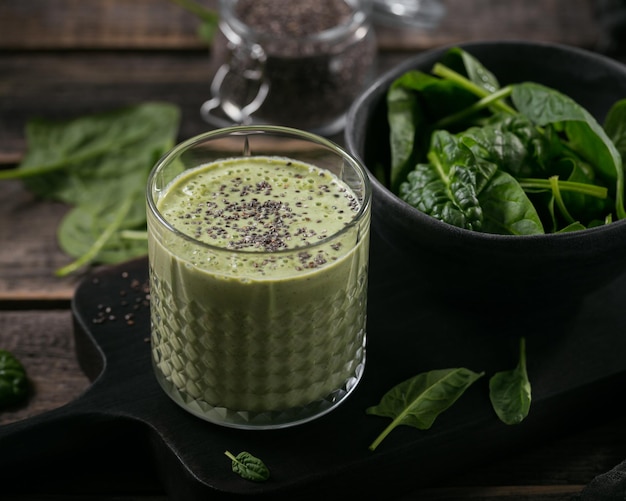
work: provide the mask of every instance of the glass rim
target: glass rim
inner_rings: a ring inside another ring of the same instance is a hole
[[[352,1],[348,0],[346,3],[354,9],[346,22],[339,24],[327,29],[308,35],[298,37],[296,40],[304,42],[321,43],[326,43],[338,40],[350,34],[360,26],[364,24],[368,19],[372,10],[372,0],[360,0],[357,5]],[[230,30],[242,39],[248,39],[252,37],[254,43],[260,43],[266,40],[278,41],[286,39],[292,40],[295,38],[288,36],[278,36],[256,30],[245,23],[234,13],[233,4],[232,0],[220,0],[221,12],[221,18],[220,25],[225,24],[229,26]]]
[[[148,209],[162,227],[176,236],[203,248],[210,250],[216,253],[224,253],[249,257],[254,256],[278,256],[287,255],[323,246],[347,233],[362,221],[370,212],[373,194],[370,178],[365,168],[359,160],[342,147],[330,140],[309,132],[284,126],[264,125],[237,125],[229,127],[215,129],[192,137],[174,146],[159,159],[150,171],[146,185],[146,196]],[[156,177],[166,165],[194,146],[214,137],[231,135],[238,132],[243,136],[253,134],[274,133],[288,135],[292,137],[310,141],[328,148],[349,163],[358,174],[363,186],[362,200],[359,209],[354,216],[340,229],[317,242],[295,247],[270,251],[266,250],[256,250],[234,249],[211,244],[195,238],[181,231],[175,227],[166,219],[158,208],[153,196]]]

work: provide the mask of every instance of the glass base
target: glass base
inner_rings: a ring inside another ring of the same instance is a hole
[[[168,396],[181,407],[192,414],[206,421],[227,427],[242,429],[275,429],[291,427],[311,421],[328,413],[342,403],[356,388],[363,374],[365,365],[365,354],[358,365],[353,376],[349,378],[343,386],[321,399],[304,406],[282,410],[258,412],[230,410],[223,407],[214,406],[204,401],[193,398],[184,393],[155,367],[155,372],[157,380]]]

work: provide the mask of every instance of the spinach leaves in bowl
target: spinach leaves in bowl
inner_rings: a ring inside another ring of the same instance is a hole
[[[553,210],[560,225],[553,231],[549,205],[534,209],[540,217],[543,233],[524,233],[514,234],[490,233],[453,225],[419,210],[400,197],[400,186],[419,162],[426,163],[431,140],[426,127],[459,111],[459,101],[443,86],[439,87],[442,96],[421,100],[415,112],[405,111],[405,122],[418,128],[404,136],[414,144],[410,151],[416,156],[391,180],[393,157],[389,117],[395,110],[387,96],[395,81],[414,70],[426,74],[433,80],[441,78],[431,72],[439,62],[471,81],[459,53],[445,58],[451,49],[461,49],[480,63],[481,70],[497,76],[500,88],[530,82],[565,95],[605,127],[605,131],[619,151],[624,151],[623,139],[616,141],[615,134],[624,124],[622,103],[612,112],[613,107],[626,96],[626,66],[605,56],[582,49],[554,43],[518,41],[485,41],[438,48],[412,56],[380,76],[353,104],[347,118],[345,140],[347,149],[362,161],[369,171],[373,189],[372,226],[373,268],[383,261],[397,263],[398,273],[412,290],[425,296],[453,299],[455,304],[480,311],[489,305],[513,305],[525,314],[539,307],[551,309],[557,304],[571,309],[570,299],[578,299],[619,278],[626,272],[626,218],[620,220],[617,181],[622,174],[597,173],[590,187],[595,195],[584,194],[586,203],[594,200],[600,207],[593,217],[583,218],[568,200],[566,208],[581,226],[566,222],[555,203]],[[472,127],[471,121],[487,123],[491,110],[487,108],[439,129],[455,136]],[[552,197],[552,187],[536,193],[523,192],[527,198]],[[535,126],[538,132],[552,127],[562,141],[561,124]],[[600,154],[595,144],[584,145],[592,161]],[[468,106],[483,99],[465,91]],[[573,180],[559,172],[559,188]],[[509,161],[511,148],[502,148],[502,157]],[[537,174],[529,175],[524,168],[519,178],[538,178]],[[503,103],[513,108],[512,98],[508,95]],[[606,199],[596,195],[599,189],[606,190]],[[579,196],[568,192],[566,199]],[[562,231],[568,227],[582,231]]]
[[[476,58],[459,47],[448,49],[430,73],[411,69],[392,82],[387,94],[388,118],[390,131],[391,165],[385,183],[405,201],[428,215],[458,227],[489,233],[525,235],[579,230],[608,223],[626,217],[623,198],[624,175],[619,145],[626,145],[626,99],[618,100],[609,111],[604,127],[583,107],[565,94],[541,84],[527,81],[501,86],[496,76]]]

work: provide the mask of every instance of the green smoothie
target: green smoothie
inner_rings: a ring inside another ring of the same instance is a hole
[[[156,206],[163,220],[148,212],[151,285],[153,359],[158,379],[174,400],[198,415],[234,411],[258,413],[287,410],[334,398],[332,393],[345,392],[358,381],[364,364],[369,217],[354,221],[361,208],[357,195],[338,177],[312,165],[281,157],[252,156],[228,159],[190,169],[178,176],[159,194]]]

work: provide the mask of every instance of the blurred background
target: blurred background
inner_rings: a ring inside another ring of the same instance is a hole
[[[165,99],[179,105],[183,111],[182,137],[188,137],[208,128],[199,115],[199,108],[210,95],[210,85],[215,69],[210,62],[210,46],[202,18],[188,8],[188,0],[0,0],[0,165],[18,162],[24,148],[22,128],[29,117],[42,115],[51,119],[116,107],[150,99]],[[626,59],[626,0],[379,0],[375,0],[375,27],[380,55],[376,72],[382,72],[417,52],[452,43],[480,40],[515,39],[563,43],[603,53],[620,60]],[[412,8],[425,17],[435,9],[436,21],[427,29],[421,22],[390,24],[380,10],[410,13]],[[217,9],[218,0],[196,0],[193,4],[207,10]]]

